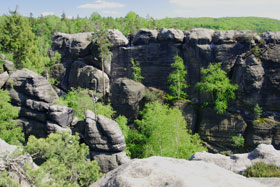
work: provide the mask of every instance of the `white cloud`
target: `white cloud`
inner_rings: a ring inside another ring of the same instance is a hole
[[[81,8],[96,9],[102,9],[117,8],[121,8],[125,6],[124,4],[116,2],[107,2],[103,0],[96,0],[96,2],[92,3],[84,4],[77,7],[77,8]]]
[[[44,17],[50,15],[54,15],[54,12],[43,12],[40,14]]]

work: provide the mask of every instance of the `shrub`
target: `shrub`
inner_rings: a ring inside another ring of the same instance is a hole
[[[239,148],[245,147],[244,146],[244,137],[234,136],[233,135],[232,139],[235,145]]]
[[[144,109],[141,113],[142,120],[137,120],[135,121],[138,127],[138,132],[132,129],[129,134],[129,144],[130,150],[133,156],[140,157],[147,157],[156,155],[161,156],[165,156],[177,158],[183,158],[187,159],[194,153],[200,151],[207,150],[201,146],[201,142],[198,135],[191,135],[189,131],[186,128],[186,123],[184,118],[179,110],[170,108],[166,105],[163,105],[158,102],[154,102],[146,104]],[[133,151],[137,151],[136,153]]]
[[[253,110],[254,116],[254,120],[259,120],[261,116],[262,112],[262,108],[257,104],[256,104]]]
[[[21,128],[17,127],[17,123],[16,122],[12,122],[12,120],[18,117],[18,113],[19,111],[17,107],[12,106],[10,102],[11,98],[8,91],[0,89],[0,134],[0,138],[10,144],[19,145],[24,141],[24,133],[23,133]]]
[[[132,79],[136,81],[141,82],[144,77],[142,76],[141,75],[141,69],[140,65],[138,61],[134,61],[133,57],[132,59],[131,57],[131,61],[130,61],[132,65],[132,71],[133,69],[132,75]]]
[[[64,105],[72,108],[75,110],[75,114],[78,118],[79,120],[83,120],[85,117],[85,112],[86,110],[90,110],[94,112],[94,102],[90,95],[89,94],[89,90],[85,89],[77,88],[79,89],[73,89],[66,94],[65,98],[62,98],[61,96],[59,103],[60,105]],[[100,102],[97,102],[96,105],[96,112],[98,116],[100,114],[112,119],[113,114],[115,113],[110,105],[106,105]]]
[[[0,174],[0,186],[3,187],[19,187],[20,185],[10,177],[7,171],[1,171]]]
[[[242,174],[243,175],[247,177],[280,177],[280,167],[277,166],[272,164],[267,164],[263,162],[258,162],[254,164],[246,169]]]
[[[210,95],[210,100],[205,102],[212,103],[213,103],[214,107],[217,111],[218,115],[224,113],[227,109],[229,100],[234,99],[235,99],[235,92],[238,88],[238,85],[232,84],[230,83],[230,79],[227,77],[226,72],[221,69],[221,63],[217,63],[215,64],[211,64],[206,68],[201,68],[202,80],[202,81],[197,83],[195,86],[198,89],[203,93],[206,93]]]
[[[44,139],[37,139],[33,136],[30,136],[27,144],[24,148],[24,151],[30,154],[34,160],[38,159],[43,160],[43,162],[38,169],[31,169],[29,168],[27,173],[32,180],[35,185],[42,186],[88,186],[94,182],[101,177],[100,169],[96,161],[87,161],[86,158],[89,153],[89,148],[84,144],[80,144],[78,135],[71,136],[69,132],[61,132],[54,134],[50,134],[48,138]],[[47,172],[49,180],[45,182],[43,180]]]

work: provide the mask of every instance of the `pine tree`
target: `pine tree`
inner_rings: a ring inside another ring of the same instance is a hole
[[[27,68],[35,71],[40,73],[40,72],[44,66],[42,59],[40,58],[40,54],[38,49],[36,45],[35,36],[29,23],[28,18],[23,17],[16,11],[10,11],[11,16],[5,16],[4,24],[1,26],[0,41],[1,51],[12,54],[15,61],[16,68]]]

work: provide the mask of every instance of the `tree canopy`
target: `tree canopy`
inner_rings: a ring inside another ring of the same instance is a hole
[[[212,63],[206,68],[201,68],[201,82],[199,82],[194,86],[198,89],[203,93],[208,94],[209,94],[210,97],[207,103],[213,104],[215,109],[216,109],[218,114],[220,114],[224,113],[227,109],[229,100],[234,99],[235,99],[235,92],[238,88],[238,85],[232,84],[231,83],[229,78],[227,77],[226,72],[221,69],[221,63]]]

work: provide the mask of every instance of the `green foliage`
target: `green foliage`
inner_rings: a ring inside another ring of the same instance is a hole
[[[135,121],[138,127],[138,132],[134,130],[130,131],[129,139],[133,138],[127,142],[133,145],[128,145],[132,154],[132,157],[136,156],[139,157],[145,157],[154,156],[154,155],[188,159],[192,154],[196,152],[205,150],[205,148],[201,146],[201,142],[198,135],[191,135],[189,131],[186,128],[186,123],[184,118],[179,110],[170,108],[166,105],[163,105],[158,102],[154,102],[146,104],[144,109],[141,113],[142,119]],[[134,151],[138,151],[135,154]]]
[[[132,79],[136,81],[141,82],[143,78],[145,77],[141,76],[141,69],[140,65],[138,61],[135,62],[133,58],[132,57],[130,61],[132,65],[132,71],[133,69],[132,75]]]
[[[3,171],[1,172],[0,173],[0,186],[3,187],[19,187],[20,185],[12,179],[9,175],[7,171]]]
[[[64,98],[60,97],[59,99],[59,103],[58,104],[70,107],[74,109],[75,111],[75,115],[79,120],[83,120],[85,117],[85,111],[88,110],[94,111],[94,104],[93,100],[89,94],[89,90],[87,89],[83,89],[79,88],[77,89],[73,89],[67,93],[65,97]],[[103,115],[111,119],[115,112],[112,108],[110,104],[106,105],[100,102],[96,102],[96,111],[97,115]]]
[[[11,98],[8,91],[0,89],[0,134],[0,138],[7,142],[7,143],[15,145],[20,145],[24,140],[24,135],[22,132],[21,128],[17,127],[17,126],[16,122],[12,122],[12,120],[18,117],[18,113],[19,111],[17,107],[12,106],[10,102]]]
[[[26,146],[24,147],[24,151],[32,155],[33,160],[40,159],[45,161],[41,164],[39,168],[34,170],[28,169],[29,177],[33,179],[34,183],[40,186],[88,186],[94,182],[101,177],[100,169],[96,161],[86,161],[86,158],[89,153],[89,148],[84,144],[79,144],[79,135],[72,136],[67,132],[60,132],[62,133],[50,134],[48,138],[44,139],[37,139],[33,136],[30,137],[28,142]],[[45,176],[44,173],[49,175],[49,179],[45,182],[42,181]]]
[[[237,136],[233,136],[232,139],[235,145],[239,148],[245,147],[244,146],[244,137],[240,136],[242,137]]]
[[[176,97],[177,99],[186,98],[187,96],[185,89],[188,87],[186,83],[186,75],[187,73],[185,68],[184,63],[182,58],[178,56],[175,56],[174,59],[175,62],[171,64],[171,68],[172,67],[176,69],[169,75],[168,81],[170,85],[169,88],[172,94],[172,96]]]
[[[220,114],[224,113],[227,109],[229,100],[234,99],[235,99],[235,92],[238,88],[238,85],[232,84],[230,83],[230,79],[227,77],[226,72],[221,69],[221,63],[217,63],[215,64],[211,64],[206,68],[201,68],[201,73],[202,75],[201,82],[199,82],[194,86],[198,89],[203,93],[206,94],[206,93],[210,95],[210,101],[206,101],[210,103],[212,102],[218,114]]]
[[[257,104],[256,104],[253,110],[254,116],[254,120],[259,120],[261,116],[262,112],[262,108]]]
[[[280,177],[280,167],[277,166],[272,164],[267,164],[263,162],[258,162],[254,164],[246,169],[247,170],[243,172],[242,175],[248,177]]]
[[[119,125],[125,138],[126,143],[128,140],[128,136],[130,129],[127,124],[127,118],[125,116],[121,115],[119,115],[115,120]],[[128,156],[132,155],[131,154],[128,148],[127,146],[125,151],[127,155]]]

